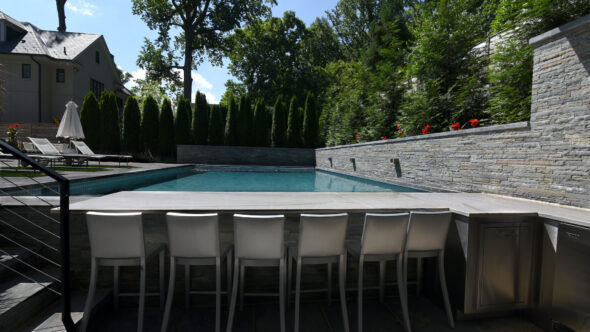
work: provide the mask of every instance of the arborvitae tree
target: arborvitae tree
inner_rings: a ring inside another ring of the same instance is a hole
[[[198,145],[206,144],[208,136],[209,112],[209,106],[207,103],[206,96],[198,91],[195,98],[195,107],[192,126],[193,132],[194,143]]]
[[[306,99],[305,108],[303,120],[303,142],[305,147],[310,148],[315,147],[317,143],[317,139],[319,130],[319,126],[316,106],[315,105],[315,99],[312,93],[308,92]]]
[[[287,142],[289,147],[301,147],[302,145],[301,139],[302,129],[302,121],[301,112],[296,95],[291,98],[288,117],[287,138]]]
[[[226,119],[225,126],[225,145],[232,146],[237,146],[239,143],[238,138],[239,140],[238,133],[238,108],[236,104],[235,100],[233,96],[231,96],[229,102],[229,106]]]
[[[89,147],[97,151],[100,149],[100,140],[101,136],[100,129],[100,116],[99,103],[93,92],[91,90],[85,97],[81,110],[80,115],[80,119],[84,133],[86,142]]]
[[[134,97],[128,97],[125,105],[123,117],[123,143],[122,141],[123,150],[127,152],[134,153],[139,151],[140,142],[139,137],[140,129],[140,116],[141,118],[139,107],[137,101]]]
[[[164,98],[159,116],[158,127],[158,153],[163,157],[169,157],[174,155],[175,145],[175,137],[174,118],[173,114],[170,100],[168,98]]]
[[[287,128],[287,118],[285,112],[285,106],[282,100],[282,96],[280,94],[276,100],[274,106],[272,117],[271,142],[273,147],[282,147],[286,146],[287,138],[286,134]]]
[[[154,152],[158,150],[158,133],[159,127],[158,123],[159,111],[158,106],[156,100],[152,96],[148,96],[143,103],[143,109],[141,123],[140,128],[140,132],[142,144],[142,148],[146,151]]]
[[[244,146],[248,146],[252,145],[252,126],[253,118],[250,100],[248,94],[246,94],[241,96],[240,101],[239,113],[238,118],[238,144]]]
[[[192,142],[190,126],[190,118],[191,110],[190,101],[184,98],[180,98],[178,102],[176,113],[176,118],[174,119],[175,135],[175,140],[176,144],[191,144]]]
[[[222,111],[219,105],[213,105],[210,111],[209,130],[208,128],[209,138],[209,145],[224,145],[224,137],[223,124]]]
[[[115,93],[104,91],[101,96],[100,106],[101,118],[101,129],[100,152],[118,153],[120,150],[120,129],[119,114]]]
[[[268,142],[268,126],[267,113],[266,106],[263,99],[260,99],[256,104],[254,112],[253,129],[252,127],[253,146],[267,146]]]

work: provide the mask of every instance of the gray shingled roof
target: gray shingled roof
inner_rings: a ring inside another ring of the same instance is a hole
[[[0,20],[5,20],[11,23],[15,22],[26,31],[26,34],[11,39],[5,42],[0,43],[0,53],[41,55],[45,55],[58,60],[73,60],[89,46],[102,36],[98,34],[76,33],[41,30],[29,23],[16,21],[0,11]]]

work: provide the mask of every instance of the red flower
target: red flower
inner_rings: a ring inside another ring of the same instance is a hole
[[[360,138],[360,134],[356,134],[355,137],[357,140]]]
[[[397,131],[401,130],[401,126],[399,125],[397,125],[396,128],[396,130],[399,130]]]
[[[14,123],[9,126],[10,129],[14,129],[20,126],[19,123]]]
[[[427,124],[422,130],[422,134],[429,134],[430,132],[430,126]]]
[[[381,137],[381,140],[387,140],[387,137]]]
[[[472,128],[475,128],[479,126],[479,120],[477,119],[473,119],[469,120],[470,123]]]
[[[451,129],[454,130],[460,130],[461,128],[460,122],[455,122],[457,123],[453,123],[451,126]]]

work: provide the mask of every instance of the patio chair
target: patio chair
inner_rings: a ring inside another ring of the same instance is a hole
[[[174,292],[176,265],[185,265],[185,302],[188,310],[190,294],[212,294],[207,291],[190,291],[190,266],[216,265],[216,309],[215,328],[216,332],[220,332],[221,296],[221,261],[225,256],[227,264],[227,294],[229,298],[231,286],[231,245],[221,246],[219,240],[219,233],[218,214],[198,214],[168,213],[166,214],[170,254],[170,273],[168,295],[161,330],[163,332],[167,330]]]
[[[233,278],[233,284],[227,328],[228,332],[232,331],[233,322],[237,298],[238,284],[239,280],[243,280],[243,273],[242,266],[254,267],[279,266],[279,291],[280,315],[280,331],[285,332],[285,295],[286,273],[284,239],[284,215],[244,215],[236,214],[234,217],[234,244],[235,248]],[[246,293],[245,295],[277,295],[276,293],[270,294],[260,294],[262,293],[250,294]]]
[[[145,299],[145,295],[156,295],[160,297],[160,303],[163,307],[164,297],[164,245],[145,245],[142,221],[142,216],[141,212],[121,213],[110,213],[86,212],[91,258],[91,272],[90,283],[80,331],[85,332],[87,329],[97,284],[98,266],[114,266],[114,292],[113,296],[115,311],[118,306],[118,298],[122,295],[138,295],[134,294],[119,294],[118,284],[119,266],[140,266],[140,274],[139,306],[137,331],[141,332],[143,328],[143,319]],[[146,259],[155,254],[159,255],[159,267],[160,289],[159,293],[146,294]]]
[[[438,273],[442,291],[443,299],[449,324],[453,329],[455,325],[448,295],[444,266],[444,259],[445,245],[450,224],[452,220],[452,212],[411,212],[408,228],[406,245],[404,249],[403,258],[404,288],[404,292],[402,300],[407,308],[407,264],[408,258],[416,258],[437,257],[438,261]],[[411,332],[411,328],[408,321],[407,331]]]
[[[107,158],[116,158],[120,166],[122,159],[127,163],[132,159],[131,155],[108,154],[96,154],[89,148],[85,142],[81,141],[72,141],[72,143],[77,150],[82,154],[89,157],[98,159],[100,166],[100,160]]]
[[[88,165],[88,157],[80,154],[62,153],[46,138],[37,138],[27,137],[39,152],[40,151],[43,155],[63,157],[68,165]]]
[[[299,321],[301,285],[301,270],[303,264],[328,264],[339,263],[339,278],[340,298],[344,331],[349,332],[349,327],[345,293],[346,281],[346,256],[345,241],[348,219],[348,213],[336,214],[317,215],[311,214],[301,214],[300,219],[299,234],[299,238],[297,246],[289,246],[288,276],[291,278],[291,270],[292,260],[296,260],[295,302],[294,331],[299,332]],[[288,292],[291,292],[290,283],[288,281],[289,287]]]
[[[63,159],[62,157],[58,156],[50,156],[34,154],[28,154],[29,157],[43,164],[51,166],[54,166],[56,162],[57,162]],[[27,166],[26,163],[12,155],[0,151],[0,159],[14,160],[18,160],[17,167],[23,166]]]
[[[402,254],[406,239],[408,221],[409,213],[387,214],[379,214],[367,213],[365,216],[365,221],[362,235],[360,243],[348,243],[348,250],[359,261],[358,288],[358,331],[362,332],[363,326],[363,284],[364,262],[379,262],[379,301],[383,304],[384,296],[386,265],[387,261],[396,261],[397,278],[396,279],[400,298],[404,299],[403,266]],[[405,327],[408,328],[409,324],[409,317],[407,305],[404,301],[401,301]]]

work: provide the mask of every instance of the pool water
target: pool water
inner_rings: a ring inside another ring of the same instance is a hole
[[[268,168],[261,171],[250,168],[225,170],[210,169],[191,175],[133,189],[137,191],[203,191],[226,192],[415,192],[419,190],[369,180],[313,169],[286,170]]]

